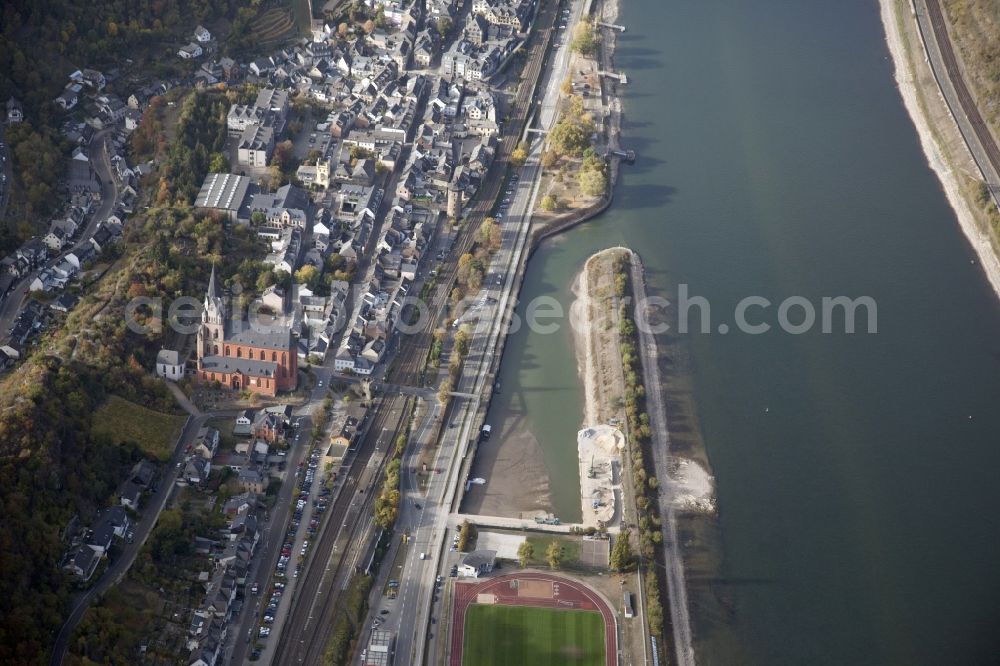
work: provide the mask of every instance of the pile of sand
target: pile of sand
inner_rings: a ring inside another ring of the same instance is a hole
[[[672,503],[679,509],[704,513],[714,513],[716,509],[716,502],[714,496],[714,480],[700,464],[690,459],[675,459],[675,464],[671,472],[671,479]]]

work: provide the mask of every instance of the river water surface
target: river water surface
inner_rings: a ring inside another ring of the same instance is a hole
[[[610,212],[542,248],[529,267],[522,299],[551,294],[569,304],[571,279],[591,252],[618,243],[640,251],[654,292],[674,300],[680,283],[710,301],[712,325],[732,324],[734,307],[743,296],[760,295],[776,303],[798,294],[819,305],[822,296],[872,296],[878,304],[878,334],[788,334],[775,330],[763,335],[704,333],[682,336],[701,432],[717,483],[719,515],[713,523],[719,566],[690,576],[698,654],[702,664],[993,664],[1000,651],[996,622],[1000,580],[1000,408],[1000,310],[925,159],[897,92],[875,2],[680,2],[672,0],[623,0],[617,64],[628,72],[623,140],[640,153],[637,165],[626,168]],[[508,401],[517,398],[544,451],[556,513],[570,521],[580,516],[574,440],[582,418],[582,396],[568,332],[548,336],[519,332],[509,342],[502,373],[504,392],[493,405],[490,422],[502,425]],[[777,322],[776,306],[753,313],[754,321]]]

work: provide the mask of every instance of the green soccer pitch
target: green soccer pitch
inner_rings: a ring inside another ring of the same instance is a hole
[[[605,662],[605,647],[604,624],[601,614],[595,611],[565,610],[519,606],[473,604],[468,607],[464,625],[463,666],[550,666],[560,664],[569,664],[575,666],[603,666]]]

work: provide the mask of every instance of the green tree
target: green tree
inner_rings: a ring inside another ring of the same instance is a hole
[[[558,569],[562,562],[563,555],[562,548],[557,540],[552,540],[547,547],[545,554],[547,562],[551,569]]]
[[[573,35],[570,46],[572,50],[585,56],[592,56],[596,54],[599,43],[599,38],[590,22],[582,21],[574,28]]]
[[[295,274],[295,281],[300,284],[308,285],[310,288],[314,288],[318,282],[321,274],[318,268],[310,264],[306,264],[299,269]]]
[[[512,153],[510,160],[512,165],[517,168],[523,166],[527,159],[529,151],[529,145],[525,142],[520,142]]]
[[[579,182],[582,192],[589,196],[602,196],[606,193],[607,185],[607,179],[602,170],[590,169],[580,170],[579,177]]]
[[[630,532],[624,528],[615,540],[610,556],[610,566],[612,570],[620,572],[627,570],[632,565],[633,555],[630,539]]]
[[[224,154],[220,152],[216,152],[211,155],[209,166],[209,173],[229,173],[230,169],[230,165],[228,160]]]
[[[557,201],[554,195],[548,194],[542,197],[540,205],[541,209],[546,212],[550,212],[554,211],[557,207]]]
[[[533,545],[530,541],[526,540],[519,545],[517,553],[519,562],[521,567],[527,567],[530,562],[534,557],[535,554]]]
[[[436,27],[439,34],[443,39],[447,35],[451,28],[453,23],[451,17],[443,16],[437,20]]]

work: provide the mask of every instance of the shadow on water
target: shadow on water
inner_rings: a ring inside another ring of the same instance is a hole
[[[627,181],[619,184],[615,197],[615,207],[620,210],[642,210],[659,208],[670,203],[677,189],[671,186],[651,184],[629,184]]]

